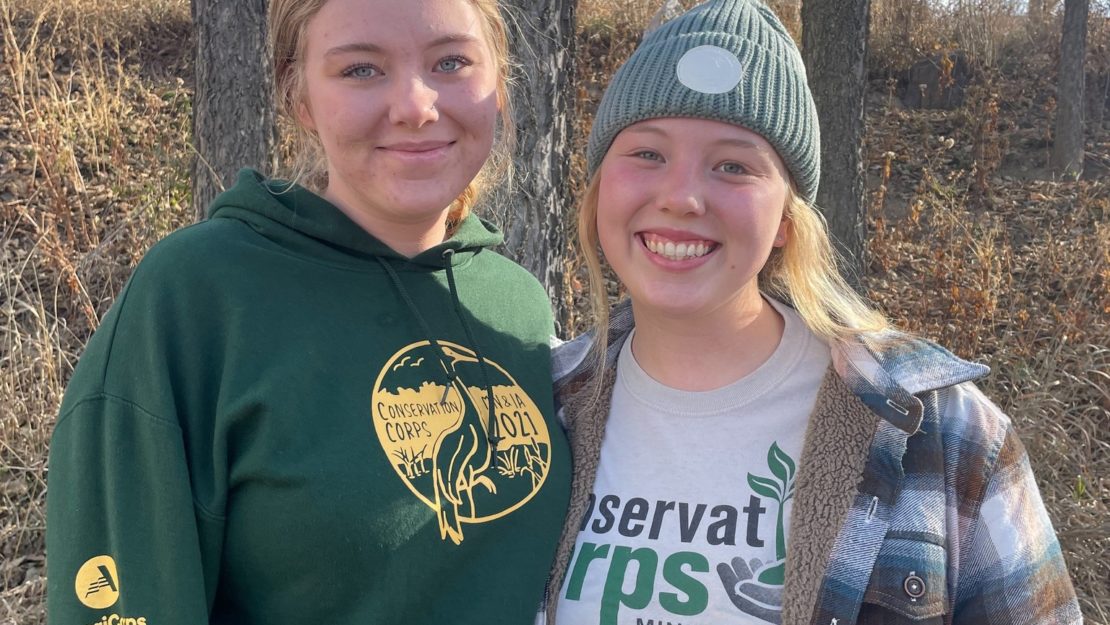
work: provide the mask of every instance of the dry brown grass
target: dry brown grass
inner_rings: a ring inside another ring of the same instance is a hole
[[[983,45],[1026,46],[986,74],[992,81],[974,94],[966,109],[948,113],[904,112],[878,88],[869,117],[868,151],[872,186],[870,293],[897,322],[995,368],[984,387],[1017,422],[1026,443],[1090,623],[1110,625],[1110,444],[1106,431],[1110,424],[1110,188],[1104,178],[1066,184],[1039,180],[1051,134],[1052,44],[1023,41],[1019,31],[984,36]],[[42,623],[45,576],[43,545],[47,444],[62,390],[89,334],[144,251],[161,236],[191,219],[188,194],[191,57],[188,3],[183,0],[0,0],[0,349],[0,623]],[[643,0],[581,0],[579,48],[579,149],[606,78],[631,50],[658,2]],[[894,36],[882,13],[919,0],[876,0],[876,46],[895,68],[936,45],[961,46],[960,33],[932,14],[914,21],[912,33]],[[1090,147],[1092,159],[1110,167],[1110,139],[1103,130]],[[797,33],[797,0],[778,0],[789,26]],[[985,11],[967,23],[1006,25],[1007,20]],[[582,149],[575,154],[575,184],[582,187]],[[978,0],[981,6],[1004,6],[1008,0]]]
[[[63,387],[88,337],[144,250],[161,236],[188,219],[189,93],[182,80],[188,54],[188,6],[185,2],[122,0],[99,3],[77,0],[0,0],[0,30],[3,34],[0,79],[0,408],[0,624],[45,622],[42,598],[45,587],[44,534],[47,445]]]

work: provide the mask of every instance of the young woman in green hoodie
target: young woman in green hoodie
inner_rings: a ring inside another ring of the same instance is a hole
[[[490,175],[502,166],[511,128],[509,119],[507,37],[496,0],[272,0],[270,21],[279,107],[297,126],[301,157],[292,182],[270,180],[250,170],[213,203],[208,220],[173,234],[148,252],[86,349],[66,392],[51,446],[48,505],[49,611],[51,623],[82,624],[531,623],[541,595],[568,496],[569,457],[566,442],[553,417],[548,346],[553,324],[545,291],[526,271],[489,249],[501,241],[498,230],[469,212]]]

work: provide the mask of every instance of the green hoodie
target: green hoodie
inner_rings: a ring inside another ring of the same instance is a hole
[[[54,625],[288,624],[449,623],[532,623],[568,501],[570,464],[567,443],[553,413],[548,344],[554,328],[545,291],[528,272],[487,248],[500,242],[499,231],[471,215],[451,239],[408,260],[363,231],[332,205],[304,189],[266,181],[245,170],[234,188],[217,198],[208,220],[168,236],[148,253],[88,345],[66,392],[51,445],[48,502],[48,616]]]

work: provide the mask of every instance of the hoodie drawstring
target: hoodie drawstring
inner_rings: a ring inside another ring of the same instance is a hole
[[[487,395],[488,414],[487,439],[495,451],[500,440],[493,393],[488,372],[488,365],[481,352],[463,312],[459,301],[451,264],[454,250],[448,249],[443,252],[449,288],[455,312],[461,323],[468,340],[473,348],[481,370]],[[444,358],[444,349],[434,335],[394,269],[386,259],[376,256],[375,258],[383,268],[407,307],[413,315],[430,344],[435,347],[436,355],[448,378],[440,404],[444,403],[452,386],[459,379],[453,367],[448,366]]]
[[[450,293],[457,317],[461,322],[468,340],[474,351],[479,364],[487,394],[488,413],[489,417],[487,430],[488,440],[495,450],[501,438],[499,434],[499,425],[497,420],[493,390],[488,372],[488,365],[481,352],[480,347],[463,312],[458,296],[452,266],[452,261],[454,253],[454,249],[445,249],[442,255],[445,261],[446,274]]]

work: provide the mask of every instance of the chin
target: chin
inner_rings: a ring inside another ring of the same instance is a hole
[[[702,301],[698,298],[692,297],[690,293],[671,290],[660,290],[648,293],[638,293],[632,292],[630,296],[635,308],[643,312],[673,317],[693,315],[706,308],[707,302]]]
[[[401,199],[395,204],[394,209],[397,213],[414,216],[422,216],[431,218],[448,210],[457,197],[440,195],[424,197],[420,197],[418,193],[411,191],[399,190],[395,196]]]

